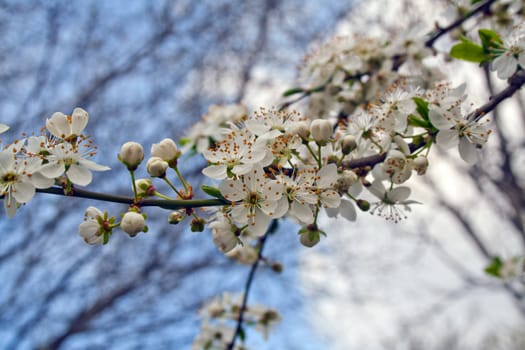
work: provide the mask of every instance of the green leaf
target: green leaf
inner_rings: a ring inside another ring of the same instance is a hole
[[[290,96],[295,94],[304,92],[304,89],[302,88],[296,87],[298,88],[292,88],[288,90],[283,93],[283,97],[285,97]]]
[[[240,338],[242,342],[244,342],[246,338],[246,334],[244,328],[241,327],[239,330],[239,338]]]
[[[429,121],[429,111],[428,102],[419,97],[414,97],[413,100],[415,103],[417,108],[416,109],[419,114],[425,121]]]
[[[471,41],[466,41],[462,39],[463,41],[453,46],[450,52],[451,57],[471,62],[480,63],[486,61],[488,57],[487,56],[483,48],[477,44]]]
[[[497,277],[501,277],[501,275],[500,271],[503,264],[502,259],[501,261],[500,257],[496,256],[495,258],[494,256],[490,264],[485,268],[485,272],[490,275]]]
[[[204,192],[213,197],[221,199],[225,199],[224,198],[219,189],[215,187],[206,185],[201,185],[201,188]]]
[[[482,46],[486,53],[489,53],[492,49],[497,48],[501,48],[504,44],[499,34],[492,30],[488,29],[480,29],[478,32],[480,38],[482,43]]]
[[[185,145],[191,141],[191,139],[187,138],[182,138],[178,140],[180,141],[179,142],[181,146],[184,146]]]
[[[483,0],[472,0],[471,3],[471,5],[473,5],[482,1]]]
[[[417,127],[421,127],[427,129],[432,128],[432,126],[430,122],[425,120],[423,120],[418,117],[414,115],[409,115],[408,118],[408,124],[411,126]]]

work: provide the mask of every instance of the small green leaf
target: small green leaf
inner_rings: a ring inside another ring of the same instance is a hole
[[[499,34],[492,30],[488,29],[480,29],[478,32],[480,38],[482,43],[483,48],[487,54],[488,53],[493,49],[496,48],[502,48],[504,44]]]
[[[288,90],[283,93],[283,97],[285,97],[290,96],[295,94],[304,92],[304,89],[302,88],[296,87],[298,88],[292,88]]]
[[[414,97],[413,100],[415,103],[417,108],[416,109],[419,114],[425,121],[429,121],[429,115],[428,117],[429,111],[428,102],[419,97]]]
[[[181,146],[184,146],[185,145],[191,141],[191,139],[187,138],[182,138],[178,140],[180,141],[179,142]]]
[[[239,338],[242,339],[240,340],[244,342],[246,338],[246,334],[244,328],[241,327],[239,330]]]
[[[501,277],[501,275],[500,271],[503,264],[502,259],[501,261],[500,257],[496,256],[495,258],[494,256],[490,264],[485,268],[485,272],[490,275],[497,277]]]
[[[224,198],[219,189],[215,187],[206,185],[201,185],[201,188],[204,192],[213,197],[221,199],[225,199]]]
[[[431,122],[423,120],[420,118],[414,115],[409,115],[408,118],[408,124],[411,126],[417,127],[421,127],[427,129],[432,128]]]
[[[486,61],[488,57],[487,56],[483,48],[477,44],[471,41],[463,41],[453,46],[450,52],[451,57],[471,62],[480,63]]]
[[[471,3],[473,5],[482,1],[483,0],[472,0]]]

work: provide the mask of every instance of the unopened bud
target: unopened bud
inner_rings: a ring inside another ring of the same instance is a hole
[[[164,177],[166,173],[166,171],[169,166],[167,162],[163,160],[159,157],[152,157],[148,160],[147,165],[147,172],[153,177]]]
[[[310,132],[313,139],[320,145],[326,145],[328,141],[329,141],[333,131],[330,121],[322,119],[313,120],[310,126]]]
[[[423,175],[425,174],[429,164],[427,157],[423,156],[418,156],[413,162],[414,170],[416,171],[418,175]]]
[[[357,145],[355,136],[351,135],[346,135],[342,140],[342,153],[346,155],[350,153],[354,150],[356,149]]]
[[[357,206],[363,211],[365,212],[369,210],[370,208],[370,203],[367,201],[362,199],[358,199],[356,202]]]
[[[350,187],[356,183],[359,179],[359,177],[353,171],[349,170],[344,170],[343,172],[338,178],[335,185],[335,189],[340,193],[347,193]]]
[[[151,148],[151,156],[158,157],[167,162],[171,166],[175,166],[179,157],[180,157],[181,153],[178,149],[176,144],[173,140],[169,138],[164,138],[161,142],[157,144],[153,144]]]
[[[271,264],[270,267],[274,272],[278,273],[282,273],[284,269],[283,265],[281,263],[275,262]]]
[[[306,140],[308,136],[309,132],[309,130],[308,123],[304,121],[301,121],[294,123],[292,127],[291,128],[290,133],[293,134],[299,135],[303,140]]]
[[[299,231],[301,244],[307,247],[312,247],[318,244],[320,240],[320,234],[324,234],[325,233],[320,230],[319,230],[317,225],[315,224],[311,224],[304,227]]]
[[[192,222],[191,220],[190,228],[192,232],[202,232],[204,229],[206,221],[202,218],[193,218]]]
[[[131,237],[136,236],[140,232],[146,232],[147,229],[145,224],[145,220],[144,216],[138,213],[133,211],[128,211],[130,212],[126,212],[122,218],[120,225],[120,228],[125,232]]]
[[[152,196],[156,190],[156,189],[153,185],[151,180],[149,179],[137,179],[135,182],[135,186],[137,191],[137,195],[140,197],[145,197]]]
[[[128,170],[132,171],[137,169],[137,168],[144,158],[144,154],[143,147],[139,143],[133,142],[127,142],[122,145],[121,150],[118,156],[118,159],[127,166]]]
[[[182,213],[179,211],[174,211],[170,213],[168,217],[168,223],[171,224],[177,224],[181,222],[185,219],[186,215]]]

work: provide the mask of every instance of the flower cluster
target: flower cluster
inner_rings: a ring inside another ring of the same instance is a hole
[[[405,212],[415,201],[409,199],[411,189],[406,186],[397,187],[410,179],[413,173],[424,175],[429,165],[427,155],[434,143],[447,148],[456,145],[462,158],[471,164],[477,160],[479,150],[487,141],[490,134],[486,121],[467,119],[466,97],[463,86],[452,88],[446,83],[437,83],[427,89],[411,85],[406,82],[393,84],[374,104],[370,103],[342,119],[309,119],[294,111],[270,109],[261,109],[242,121],[228,124],[222,131],[221,139],[202,153],[209,163],[202,173],[212,179],[221,181],[218,187],[223,198],[232,203],[213,215],[210,224],[215,242],[221,251],[227,253],[251,238],[263,236],[271,220],[287,216],[303,225],[303,231],[318,238],[317,220],[320,211],[325,209],[329,216],[341,216],[349,220],[356,220],[356,207],[365,211],[370,208],[369,200],[375,206],[371,212],[396,222],[406,217]]]
[[[215,298],[202,307],[199,313],[203,317],[203,321],[200,333],[194,341],[192,348],[193,350],[214,349],[226,349],[229,344],[232,341],[235,330],[228,325],[233,321],[237,321],[242,307],[242,295],[234,297],[226,292]],[[282,320],[277,310],[267,308],[261,305],[247,305],[243,311],[244,324],[253,327],[267,338],[269,332],[274,326]],[[239,345],[234,349],[247,349],[244,345]]]
[[[5,196],[4,203],[8,216],[13,216],[20,205],[26,203],[33,198],[36,189],[43,189],[51,187],[56,183],[64,187],[65,191],[71,191],[72,185],[87,186],[92,180],[92,171],[105,171],[110,169],[87,159],[96,154],[92,140],[82,133],[88,122],[88,113],[80,108],[75,108],[71,116],[58,112],[46,120],[46,128],[49,133],[39,136],[30,136],[13,142],[0,151],[0,195]],[[6,131],[7,127],[3,123],[0,127],[0,132]]]

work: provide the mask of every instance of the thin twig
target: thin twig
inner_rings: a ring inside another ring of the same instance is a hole
[[[481,3],[471,11],[469,12],[446,27],[440,28],[434,32],[432,32],[429,38],[425,42],[425,47],[432,48],[436,40],[445,34],[461,25],[468,19],[481,12],[485,12],[489,11],[490,7],[493,3],[498,0],[488,0]]]
[[[259,239],[259,250],[258,255],[256,261],[252,264],[245,286],[241,309],[240,309],[236,327],[233,337],[231,341],[227,346],[227,350],[233,350],[237,339],[241,335],[244,319],[244,315],[246,311],[247,307],[247,303],[250,290],[254,277],[256,271],[260,262],[263,258],[263,249],[267,238],[272,226],[271,225],[269,230],[264,236]]]

